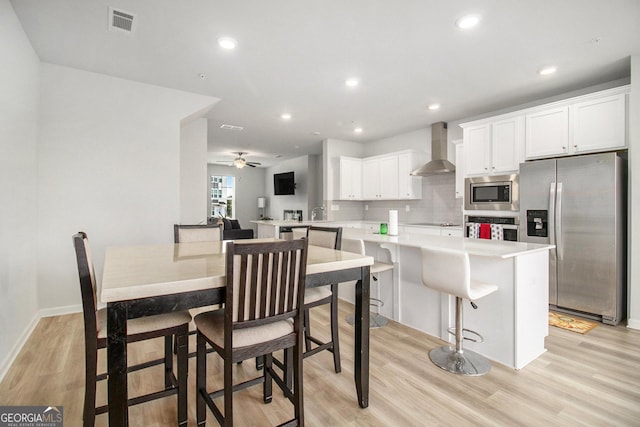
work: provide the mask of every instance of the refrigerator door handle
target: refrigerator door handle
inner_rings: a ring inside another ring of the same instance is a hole
[[[549,234],[550,244],[555,245],[556,243],[555,222],[554,211],[555,213],[556,195],[556,182],[551,182],[549,192],[549,214],[548,218],[549,222],[548,228],[549,230]]]
[[[563,246],[562,223],[562,182],[557,182],[556,212],[555,210],[556,215],[555,222],[557,225],[556,232],[557,230],[556,243],[557,256],[560,261],[563,257]]]

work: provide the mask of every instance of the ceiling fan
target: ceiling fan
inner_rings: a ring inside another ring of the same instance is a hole
[[[243,154],[248,154],[244,152],[233,152],[233,154],[237,154],[238,156],[231,162],[231,166],[235,166],[236,168],[240,169],[246,166],[252,167],[256,167],[257,165],[261,165],[261,163],[257,162],[251,162],[245,161],[247,160],[243,158]],[[230,163],[227,161],[219,161],[217,162],[226,163]]]

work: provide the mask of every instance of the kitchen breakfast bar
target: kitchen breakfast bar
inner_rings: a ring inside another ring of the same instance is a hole
[[[457,249],[466,252],[470,255],[471,279],[496,284],[499,290],[477,301],[478,309],[464,308],[464,326],[483,335],[483,343],[465,342],[465,347],[483,355],[491,360],[515,369],[521,369],[545,352],[545,338],[548,334],[549,249],[554,245],[549,245],[420,234],[401,230],[397,236],[375,234],[371,229],[343,227],[343,239],[364,240],[366,254],[382,261],[394,263],[394,270],[383,274],[378,281],[379,293],[385,304],[382,314],[396,321],[453,343],[453,338],[447,330],[454,325],[455,313],[455,297],[427,288],[422,284],[421,247]],[[273,226],[272,233],[288,225],[312,225],[312,222],[260,221],[258,225],[264,234]],[[317,222],[318,225],[329,226],[345,225],[337,222]],[[349,300],[353,292],[343,290],[340,294]],[[371,294],[375,295],[373,280]]]

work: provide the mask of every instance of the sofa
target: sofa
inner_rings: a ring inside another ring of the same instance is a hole
[[[243,229],[239,224],[238,220],[232,219],[222,218],[223,226],[223,240],[253,239],[254,235],[254,229]]]

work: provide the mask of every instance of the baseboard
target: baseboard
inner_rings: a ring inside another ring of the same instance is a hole
[[[43,309],[36,313],[27,327],[21,335],[5,359],[0,364],[0,382],[3,380],[6,374],[34,330],[41,318],[82,312],[82,305],[78,304],[77,305],[73,305]]]
[[[41,317],[39,312],[34,315],[34,316],[24,331],[16,342],[11,350],[7,355],[5,359],[0,364],[0,382],[3,380],[6,374],[13,363],[15,359],[20,352],[34,330],[38,323]]]
[[[627,327],[632,329],[639,330],[640,330],[640,319],[628,319],[627,322]]]
[[[39,311],[40,318],[57,316],[60,315],[72,314],[82,312],[82,307],[81,303],[76,305],[73,305],[43,309]]]

